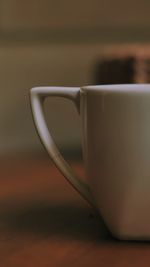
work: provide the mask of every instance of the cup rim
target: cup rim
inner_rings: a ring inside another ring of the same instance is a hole
[[[150,83],[133,83],[129,84],[129,83],[127,84],[108,84],[102,85],[104,84],[98,85],[91,85],[83,86],[82,85],[81,90],[86,91],[93,91],[114,92],[145,92],[150,92]]]

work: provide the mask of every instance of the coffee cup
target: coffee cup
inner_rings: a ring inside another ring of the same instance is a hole
[[[31,106],[36,129],[43,144],[51,158],[64,176],[69,182],[101,215],[111,233],[117,238],[127,240],[150,240],[150,137],[150,84],[122,84],[118,85],[104,85],[76,87],[38,87],[32,88],[30,92],[31,100]],[[53,96],[62,97],[72,101],[75,105],[80,115],[82,130],[82,147],[87,179],[87,183],[80,180],[69,165],[64,159],[53,141],[45,120],[43,105],[45,98]]]

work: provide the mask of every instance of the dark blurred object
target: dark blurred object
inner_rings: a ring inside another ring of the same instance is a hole
[[[112,84],[135,83],[146,83],[150,82],[150,48],[144,49],[144,46],[127,47],[123,46],[122,48],[118,47],[112,48],[112,50],[106,52],[102,59],[97,62],[94,68],[94,83],[97,84]]]
[[[134,68],[135,62],[135,58],[131,57],[123,59],[107,59],[102,61],[97,64],[95,72],[95,80],[96,84],[105,84],[109,83],[112,84],[129,83],[133,83],[134,81],[134,72],[135,72]]]

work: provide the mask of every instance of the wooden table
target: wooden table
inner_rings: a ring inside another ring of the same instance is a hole
[[[93,210],[88,205],[70,186],[52,164],[47,159],[29,160],[5,160],[3,158],[0,162],[0,267],[51,267],[55,266],[68,267],[77,267],[118,266],[122,267],[135,266],[150,266],[150,242],[124,242],[118,241],[112,238],[104,227],[102,222],[93,214]],[[75,162],[73,166],[82,177],[83,172],[81,164]]]

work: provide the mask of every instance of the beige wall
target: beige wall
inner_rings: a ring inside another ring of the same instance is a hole
[[[148,0],[139,1],[139,0],[126,1],[114,0],[75,0],[37,0],[0,0],[1,20],[1,24],[3,29],[21,29],[25,28],[29,29],[50,28],[48,29],[65,28],[83,28],[104,26],[108,25],[112,26],[112,24],[118,27],[125,25],[134,26],[140,25],[144,26],[148,23],[150,23],[150,18],[149,14],[150,6],[150,1]]]
[[[29,87],[40,85],[59,85],[74,86],[93,83],[93,70],[95,62],[103,55],[106,46],[116,42],[137,41],[149,41],[149,33],[147,30],[150,24],[150,18],[149,14],[150,6],[150,1],[122,1],[116,0],[112,1],[104,0],[103,1],[95,0],[90,1],[84,0],[71,1],[67,0],[60,1],[34,0],[30,1],[8,0],[1,0],[0,3],[0,114],[0,155],[27,153],[31,154],[35,151],[43,152],[35,132],[30,112],[29,101]],[[47,101],[46,106],[48,122],[52,129],[53,134],[57,143],[68,149],[73,149],[80,146],[79,118],[73,106],[68,101],[52,99]]]

